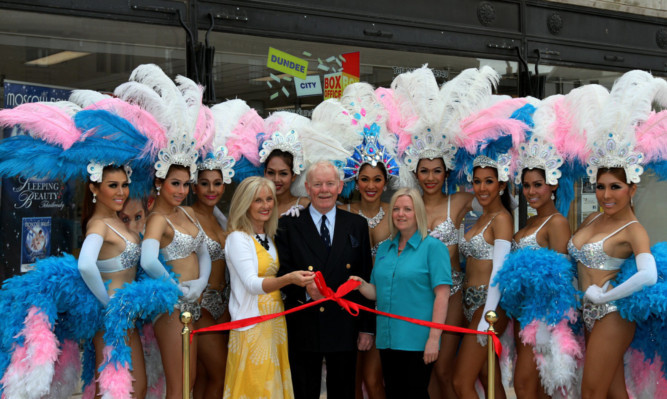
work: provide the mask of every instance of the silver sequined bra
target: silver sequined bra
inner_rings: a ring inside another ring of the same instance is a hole
[[[385,242],[389,241],[392,239],[389,237],[375,244],[371,249],[371,253],[372,257],[375,257],[379,248],[379,246]]]
[[[168,218],[165,217],[167,223],[171,226],[174,231],[173,241],[159,251],[167,262],[185,258],[197,251],[197,250],[206,236],[198,222],[194,219],[182,208],[178,207],[182,211],[183,211],[188,219],[197,226],[198,232],[195,237],[177,230]]]
[[[206,234],[204,238],[211,260],[212,261],[225,260],[225,253],[223,248],[220,243],[212,239]]]
[[[537,241],[537,236],[539,232],[549,221],[555,214],[550,215],[538,228],[535,232],[529,235],[523,237],[517,242],[514,240],[512,240],[512,250],[525,249],[525,248],[534,249],[540,249],[541,247]]]
[[[575,260],[588,268],[602,270],[614,271],[619,269],[626,259],[611,257],[605,253],[603,247],[605,241],[625,228],[629,225],[638,222],[636,221],[631,221],[605,237],[600,241],[584,244],[580,249],[575,246],[571,237],[568,243],[568,252]],[[599,216],[598,214],[589,224],[590,225]]]
[[[472,257],[479,260],[492,260],[494,245],[486,242],[484,238],[484,234],[486,230],[492,222],[495,217],[495,215],[481,231],[481,232],[472,237],[468,242],[463,235],[459,244],[459,251],[466,257]]]
[[[448,197],[447,210],[447,219],[438,225],[432,230],[428,230],[428,234],[437,239],[447,246],[451,246],[459,244],[459,232],[452,220],[450,216],[450,197]]]
[[[111,226],[105,223],[107,226],[125,241],[125,248],[118,256],[103,260],[98,260],[96,263],[100,272],[105,273],[110,273],[125,270],[137,266],[141,253],[141,249],[139,244],[130,241],[119,232]]]

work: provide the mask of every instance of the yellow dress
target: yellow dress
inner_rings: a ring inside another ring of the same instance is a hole
[[[269,399],[294,398],[288,355],[287,333],[285,318],[281,316],[258,324],[247,330],[241,331],[231,330],[229,339],[225,381],[224,398],[243,399]],[[279,261],[273,259],[269,253],[253,238],[258,260],[258,277],[274,277],[279,269]],[[284,311],[284,307],[279,289],[271,293],[258,296],[258,308],[261,315],[276,313]]]

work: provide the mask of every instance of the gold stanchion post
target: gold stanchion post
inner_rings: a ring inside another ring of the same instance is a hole
[[[180,320],[183,324],[182,336],[183,374],[183,399],[190,399],[190,383],[189,378],[190,370],[189,372],[190,362],[190,333],[191,331],[188,325],[191,321],[192,318],[191,313],[186,311],[180,314]]]
[[[495,354],[493,341],[490,336],[487,337],[488,347],[488,399],[495,399]],[[496,312],[491,310],[485,314],[485,319],[489,324],[489,328],[487,331],[495,333],[494,325],[498,319]]]

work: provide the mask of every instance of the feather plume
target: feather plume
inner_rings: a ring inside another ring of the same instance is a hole
[[[420,130],[427,128],[435,129],[444,109],[441,99],[438,84],[431,70],[425,65],[420,68],[414,70],[410,72],[401,74],[394,79],[391,85],[395,97],[398,102],[403,115],[409,116],[416,115],[419,119]],[[418,133],[413,130],[412,133]]]
[[[47,103],[26,103],[15,108],[2,110],[0,112],[0,126],[6,127],[18,125],[24,130],[28,131],[31,136],[42,139],[46,142],[61,146],[64,150],[69,148],[80,138],[80,132],[76,127],[70,115],[57,106],[50,105]]]
[[[608,103],[599,116],[597,127],[594,134],[590,139],[598,141],[610,132],[615,133],[617,141],[635,143],[635,130],[637,125],[645,121],[651,113],[653,101],[663,85],[665,80],[653,78],[647,71],[634,70],[624,74],[615,82],[610,93]]]
[[[556,137],[554,141],[558,150],[563,154],[566,161],[571,161],[575,159],[582,164],[585,163],[590,153],[589,147],[587,144],[589,137],[593,135],[599,117],[607,103],[609,98],[609,93],[607,89],[600,85],[591,84],[576,88],[566,95],[562,103],[555,105],[559,112],[566,113],[569,127],[565,126],[556,130]]]
[[[451,80],[445,83],[441,88],[440,95],[444,102],[444,109],[442,115],[443,120],[439,122],[439,125],[456,127],[461,121],[470,115],[481,110],[489,105],[493,90],[497,85],[500,79],[500,75],[492,68],[487,65],[479,69],[471,68],[463,71]]]
[[[62,110],[65,113],[70,117],[72,117],[83,108],[79,106],[79,105],[70,101],[57,101],[53,102],[42,103]]]
[[[199,138],[205,139],[214,133],[212,130],[207,130],[207,128],[212,129],[212,127],[206,119],[207,115],[201,109],[206,107],[202,104],[203,86],[197,84],[190,79],[179,74],[175,79],[175,81],[186,105],[185,114],[185,130],[194,131],[194,137],[198,140],[198,149],[200,145]]]
[[[106,110],[125,119],[133,125],[141,134],[147,138],[150,146],[150,156],[154,158],[161,149],[167,146],[167,141],[165,131],[152,114],[144,110],[137,105],[131,104],[118,98],[110,98],[96,103],[89,108],[93,110],[97,109],[102,110]]]
[[[343,145],[347,150],[351,151],[362,142],[363,137],[357,133],[353,126],[353,120],[349,113],[337,99],[328,99],[317,106],[314,110],[311,118],[313,129],[321,133],[330,135]]]
[[[636,132],[637,141],[636,148],[644,154],[645,162],[649,163],[657,161],[661,161],[667,159],[667,109],[657,113],[652,112],[645,122],[638,125]]]
[[[91,90],[73,90],[69,97],[69,101],[76,104],[81,108],[86,108],[91,106],[103,100],[113,98],[107,94],[103,94],[97,91]]]
[[[258,115],[256,111],[248,106],[243,100],[237,99],[233,99],[214,105],[211,109],[215,122],[215,137],[213,140],[213,147],[216,148],[225,145],[229,151],[229,155],[238,161],[243,156],[254,165],[259,165],[259,143],[257,137],[260,133],[264,131],[264,120]]]
[[[376,91],[376,96],[383,106],[388,114],[387,125],[388,130],[396,135],[398,139],[397,146],[397,154],[402,155],[411,142],[412,138],[412,125],[417,122],[418,119],[416,115],[404,119],[394,96],[393,90],[386,88],[378,88]]]

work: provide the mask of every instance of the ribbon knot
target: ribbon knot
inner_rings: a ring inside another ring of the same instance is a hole
[[[314,280],[319,291],[324,297],[335,302],[353,316],[358,316],[359,312],[359,308],[357,304],[342,298],[352,291],[360,285],[360,281],[349,280],[340,286],[335,292],[327,286],[323,276],[320,271],[316,271]]]

